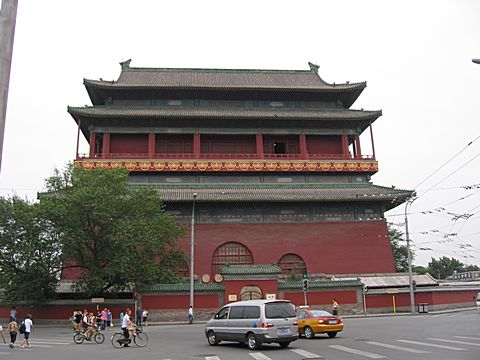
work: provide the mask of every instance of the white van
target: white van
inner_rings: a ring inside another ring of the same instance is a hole
[[[231,303],[226,305],[219,310],[211,320],[207,322],[205,329],[205,334],[210,345],[216,345],[222,341],[231,341],[245,343],[252,350],[256,349],[265,343],[278,343],[282,348],[286,348],[291,342],[298,339],[298,330],[295,309],[291,302],[286,300],[250,300]]]

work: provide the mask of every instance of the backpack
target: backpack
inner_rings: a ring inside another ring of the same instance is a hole
[[[20,334],[24,334],[26,329],[25,323],[23,321],[19,329]]]

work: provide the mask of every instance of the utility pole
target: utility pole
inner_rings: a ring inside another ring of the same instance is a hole
[[[2,3],[0,13],[0,169],[1,169],[3,150],[4,136],[9,86],[10,74],[13,50],[14,36],[16,20],[16,16],[18,4],[18,0],[3,0]]]
[[[405,231],[407,246],[408,269],[409,281],[410,296],[411,314],[415,313],[415,306],[414,293],[413,284],[412,265],[412,261],[410,243],[408,224],[408,217],[407,213],[408,205],[410,204],[411,205],[416,198],[411,197],[406,201],[405,206]]]

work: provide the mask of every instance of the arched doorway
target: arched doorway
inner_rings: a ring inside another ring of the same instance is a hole
[[[260,288],[256,286],[245,286],[241,289],[240,296],[240,300],[244,301],[247,300],[255,300],[262,299],[262,292]]]

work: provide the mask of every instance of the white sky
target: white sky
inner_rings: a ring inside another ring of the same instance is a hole
[[[120,72],[119,62],[131,58],[133,67],[177,67],[287,69],[308,69],[308,60],[321,66],[319,72],[327,82],[368,81],[368,86],[352,108],[373,110],[382,109],[384,115],[374,123],[375,149],[381,171],[372,178],[375,184],[412,189],[480,135],[480,65],[472,64],[471,59],[480,57],[480,4],[479,0],[387,1],[227,1],[19,0],[2,166],[0,177],[0,196],[15,194],[33,199],[55,167],[61,168],[75,156],[77,128],[66,110],[67,105],[82,106],[90,103],[82,78],[116,80]],[[480,265],[480,189],[466,190],[462,186],[480,184],[480,157],[466,163],[480,153],[480,138],[417,189],[420,194],[434,185],[433,189],[413,203],[408,221],[417,254],[415,264],[426,266],[432,257],[452,256],[466,263]],[[404,205],[387,213],[390,222],[403,223]],[[369,134],[362,136],[362,151],[369,154]],[[461,219],[454,223],[452,214],[475,214],[466,221]],[[433,214],[421,214],[439,207],[447,209]],[[82,138],[81,152],[88,152],[87,142]],[[463,165],[466,165],[440,184],[435,185]],[[452,232],[459,235],[443,238]]]

